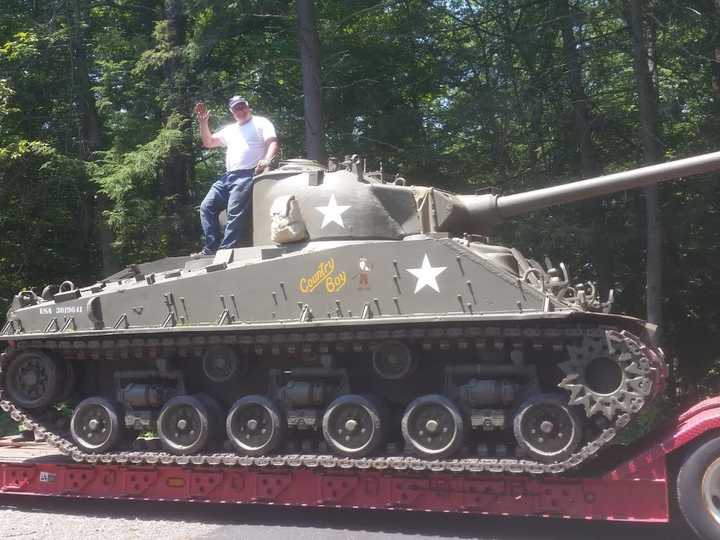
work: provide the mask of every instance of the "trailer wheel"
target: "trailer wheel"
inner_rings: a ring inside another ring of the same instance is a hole
[[[714,438],[703,442],[699,443],[688,451],[678,472],[676,486],[677,503],[686,521],[692,530],[703,540],[720,540],[720,438]]]

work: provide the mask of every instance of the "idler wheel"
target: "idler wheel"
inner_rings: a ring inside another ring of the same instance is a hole
[[[415,453],[424,458],[437,459],[448,457],[457,451],[462,444],[465,427],[461,413],[455,404],[445,396],[433,394],[419,397],[408,405],[403,416],[401,423],[402,434],[407,444],[412,448]]]
[[[250,395],[237,400],[231,408],[226,420],[226,429],[228,438],[240,454],[254,456],[270,454],[283,440],[286,428],[286,420],[281,411],[273,401],[261,395]]]
[[[64,373],[65,369],[61,362],[38,350],[26,350],[13,357],[8,364],[5,383],[10,400],[20,407],[31,409],[41,408],[51,404],[59,398],[63,390]]]
[[[526,449],[530,456],[542,462],[559,462],[569,458],[577,448],[581,440],[582,434],[582,428],[580,420],[576,412],[572,409],[557,396],[541,394],[528,399],[519,409],[513,421],[514,434],[520,446]]]
[[[236,352],[230,347],[223,345],[219,345],[209,348],[205,353],[202,360],[203,370],[208,379],[214,382],[220,383],[228,381],[238,372],[244,372],[245,370],[238,358]]]
[[[350,457],[364,457],[373,452],[383,438],[383,421],[380,407],[370,398],[359,395],[349,394],[337,398],[328,407],[323,416],[322,427],[324,437],[329,446],[339,454]]]
[[[116,403],[101,397],[90,397],[79,403],[73,412],[70,424],[72,438],[81,449],[90,453],[102,453],[114,448],[121,439],[124,431],[119,407]]]
[[[196,453],[202,450],[207,445],[212,433],[211,409],[205,401],[196,396],[182,395],[171,399],[165,404],[161,411],[157,421],[158,436],[163,447],[170,453],[183,455]]]
[[[395,380],[404,378],[409,374],[413,366],[413,360],[411,352],[407,346],[403,343],[398,341],[387,341],[379,345],[373,353],[372,360],[373,369],[380,378],[388,380]]]

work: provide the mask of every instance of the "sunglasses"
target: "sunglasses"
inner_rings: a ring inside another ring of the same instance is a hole
[[[230,108],[233,111],[243,110],[249,108],[248,104],[243,103],[239,103]]]

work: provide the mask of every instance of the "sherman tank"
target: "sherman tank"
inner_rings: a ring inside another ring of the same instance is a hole
[[[366,468],[553,474],[575,469],[597,454],[662,391],[667,370],[654,325],[632,317],[609,313],[613,298],[600,299],[592,283],[573,283],[564,265],[540,264],[511,247],[490,244],[486,237],[501,221],[539,209],[720,169],[720,152],[508,196],[489,191],[465,196],[364,172],[355,156],[330,169],[306,160],[291,160],[255,179],[252,241],[248,247],[224,250],[206,258],[178,257],[137,265],[86,287],[66,282],[16,294],[0,334],[6,347],[1,360],[0,405],[16,421],[79,462]]]

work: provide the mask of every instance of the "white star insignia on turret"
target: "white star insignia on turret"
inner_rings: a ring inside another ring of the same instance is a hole
[[[417,278],[417,283],[414,293],[418,292],[426,286],[430,287],[440,293],[437,278],[447,267],[432,267],[427,254],[425,254],[421,267],[417,268],[408,268],[406,270]]]
[[[337,203],[334,194],[331,194],[328,206],[323,206],[315,207],[317,211],[323,214],[323,220],[320,228],[322,229],[326,227],[329,223],[333,222],[345,228],[342,216],[344,212],[352,207],[349,205],[337,205]]]

